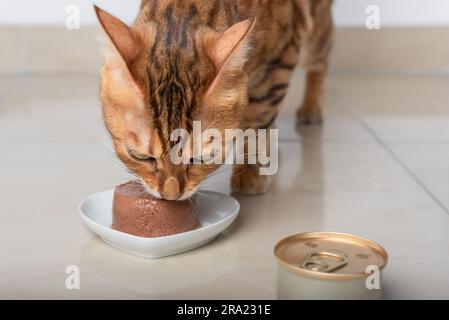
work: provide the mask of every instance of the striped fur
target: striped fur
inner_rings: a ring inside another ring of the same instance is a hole
[[[308,75],[307,93],[303,104],[298,112],[298,121],[305,123],[321,122],[322,116],[323,85],[332,39],[331,0],[144,0],[135,23],[128,27],[116,18],[97,8],[98,17],[110,40],[109,53],[102,71],[102,88],[101,93],[105,123],[113,138],[117,153],[123,162],[142,179],[148,190],[155,195],[169,199],[177,199],[189,196],[207,176],[216,170],[217,166],[195,165],[172,165],[167,157],[174,143],[170,141],[170,135],[175,129],[184,128],[191,130],[193,121],[200,120],[205,127],[213,127],[222,130],[236,128],[270,128],[275,120],[281,103],[286,94],[293,69],[299,64],[307,69]],[[257,176],[256,168],[240,168],[232,180],[233,190],[248,193],[259,193],[267,190],[270,178]],[[150,155],[155,161],[142,162],[130,157],[129,149],[138,149],[141,153]],[[178,182],[177,192],[164,189],[165,182],[173,176]]]

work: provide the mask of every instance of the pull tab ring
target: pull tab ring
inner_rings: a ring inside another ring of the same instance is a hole
[[[312,252],[301,262],[300,267],[303,269],[317,272],[330,273],[335,271],[347,265],[348,263],[348,258],[346,254],[340,252],[320,251],[315,251],[317,252]],[[335,263],[331,263],[333,259],[336,260]]]

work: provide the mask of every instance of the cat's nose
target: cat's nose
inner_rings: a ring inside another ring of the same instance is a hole
[[[177,200],[180,196],[180,189],[179,184],[176,178],[172,177],[169,177],[164,183],[161,194],[164,199],[169,200]]]

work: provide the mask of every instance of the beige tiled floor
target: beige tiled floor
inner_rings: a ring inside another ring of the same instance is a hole
[[[238,197],[242,207],[241,214],[236,223],[212,244],[188,253],[158,260],[144,260],[113,249],[89,233],[81,223],[77,209],[80,199],[94,192],[110,188],[128,178],[112,159],[112,155],[100,140],[103,136],[98,98],[98,78],[88,76],[0,77],[0,204],[0,255],[0,298],[275,298],[275,264],[271,250],[277,240],[292,233],[320,230],[327,230],[354,233],[380,242],[390,252],[390,262],[385,271],[385,298],[449,298],[449,77],[429,77],[332,76],[328,85],[326,122],[323,127],[304,127],[297,131],[291,116],[299,102],[299,90],[292,90],[278,124],[281,132],[280,170],[269,193],[259,197]],[[74,264],[81,267],[81,291],[65,290],[65,266]],[[207,183],[207,188],[228,192],[228,172]],[[299,73],[293,87],[298,87],[301,81]]]

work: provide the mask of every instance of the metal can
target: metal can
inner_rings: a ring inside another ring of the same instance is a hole
[[[277,273],[277,291],[278,299],[361,299],[376,300],[381,299],[382,291],[381,274],[388,261],[388,255],[383,247],[369,240],[349,234],[330,232],[312,232],[293,235],[283,239],[275,245],[274,252],[278,264]]]

